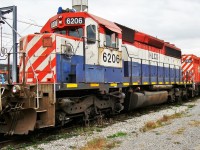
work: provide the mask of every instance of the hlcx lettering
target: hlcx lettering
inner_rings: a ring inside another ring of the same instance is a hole
[[[158,54],[149,52],[149,58],[152,59],[158,60]]]

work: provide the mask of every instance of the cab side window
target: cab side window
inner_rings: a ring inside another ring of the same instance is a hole
[[[105,44],[107,44],[104,46],[116,48],[118,47],[117,41],[118,42],[117,34],[116,33],[109,30],[106,30],[106,40]]]
[[[87,28],[87,43],[92,44],[96,43],[96,26],[94,25],[88,25]]]

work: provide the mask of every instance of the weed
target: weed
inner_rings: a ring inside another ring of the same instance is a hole
[[[150,121],[146,123],[144,127],[140,129],[141,131],[145,132],[159,127],[170,124],[170,123],[169,121],[173,119],[182,117],[182,113],[176,113],[172,115],[163,115],[163,117],[156,121]]]
[[[196,127],[199,127],[200,125],[200,121],[194,120],[193,120],[189,122],[189,125]]]
[[[192,115],[193,114],[189,114],[185,115],[185,117],[191,117]]]
[[[82,128],[77,128],[75,131],[76,134],[79,135],[92,135],[94,131],[98,131],[97,132],[99,131],[100,132],[103,131],[99,128],[95,127],[80,127]],[[100,131],[100,130],[101,130],[101,131]]]
[[[174,134],[182,134],[185,130],[185,128],[180,128],[176,131],[172,133]]]
[[[121,144],[121,141],[111,141],[113,142],[108,142],[106,146],[106,149],[110,150],[111,149],[112,149],[118,145]]]
[[[183,116],[183,113],[176,113],[167,117],[169,117],[169,119],[173,119],[180,118]]]
[[[154,133],[157,135],[161,135],[162,134],[158,132]]]
[[[1,149],[4,150],[15,150],[15,148],[10,145],[7,146]]]
[[[77,149],[77,147],[75,146],[69,146],[70,149]]]
[[[88,142],[84,147],[80,148],[80,150],[96,150],[107,149],[111,149],[115,147],[116,147],[117,144],[119,144],[119,141],[109,141],[105,138],[97,138],[93,140]]]
[[[109,138],[113,138],[122,137],[127,135],[127,133],[123,132],[116,132],[118,133],[108,136],[106,137]]]
[[[96,132],[102,132],[102,129],[100,128],[96,128]]]
[[[174,144],[182,144],[179,142],[174,142]]]
[[[190,104],[186,106],[189,108],[192,108],[197,105],[194,104]]]
[[[146,123],[142,130],[144,132],[148,131],[149,130],[154,129],[160,126],[158,125],[160,124],[155,123],[157,122],[150,121]]]

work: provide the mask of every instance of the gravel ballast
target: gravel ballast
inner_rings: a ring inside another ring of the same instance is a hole
[[[196,105],[192,108],[184,110],[186,114],[182,117],[177,119],[172,120],[170,124],[153,130],[138,134],[138,136],[137,137],[132,135],[124,139],[122,143],[119,147],[115,148],[115,150],[123,150],[127,149],[136,150],[151,150],[149,149],[158,150],[162,149],[167,150],[200,150],[200,99],[195,102],[185,104],[189,106],[193,105]],[[182,109],[185,106],[181,106]]]
[[[103,128],[101,132],[96,132],[94,131],[92,135],[82,135],[71,137],[72,138],[61,139],[47,143],[37,145],[37,148],[47,150],[52,150],[56,149],[63,150],[78,149],[84,146],[89,141],[95,138],[106,138],[110,136],[119,132],[127,133],[127,136],[113,138],[112,140],[120,141],[121,144],[114,148],[114,150],[123,150],[127,149],[134,150],[144,150],[151,149],[158,150],[163,149],[168,150],[166,149],[173,150],[171,149],[184,150],[188,149],[195,150],[200,150],[200,125],[198,124],[200,120],[200,98],[196,101],[187,103],[182,106],[177,107],[175,106],[154,112],[149,113],[141,116],[132,118],[109,126],[110,127]],[[172,115],[176,113],[185,113],[181,118],[171,120],[169,124],[146,132],[142,132],[141,129],[148,121],[155,121],[161,118],[165,115]],[[35,149],[35,147],[28,147],[28,149]],[[195,105],[195,106],[191,108],[188,106],[192,106]]]

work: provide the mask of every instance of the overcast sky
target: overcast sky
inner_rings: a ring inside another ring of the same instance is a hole
[[[196,55],[200,56],[200,0],[88,0],[89,4],[89,12],[96,15],[112,21],[117,22],[133,29],[144,32],[151,35],[169,42],[174,44],[178,47],[182,49],[183,53],[192,53]],[[18,20],[24,21],[41,25],[44,25],[47,20],[52,16],[56,15],[58,7],[62,6],[64,8],[71,8],[72,0],[0,0],[0,7],[5,7],[9,6],[16,5],[18,10]],[[40,28],[32,26],[27,25],[22,23],[18,23],[18,31],[21,35],[25,35],[31,33],[38,32]],[[8,47],[11,36],[6,34],[11,32],[7,25],[3,25],[3,45]],[[6,15],[7,17],[11,17],[10,15]],[[8,21],[12,23],[9,19]]]

